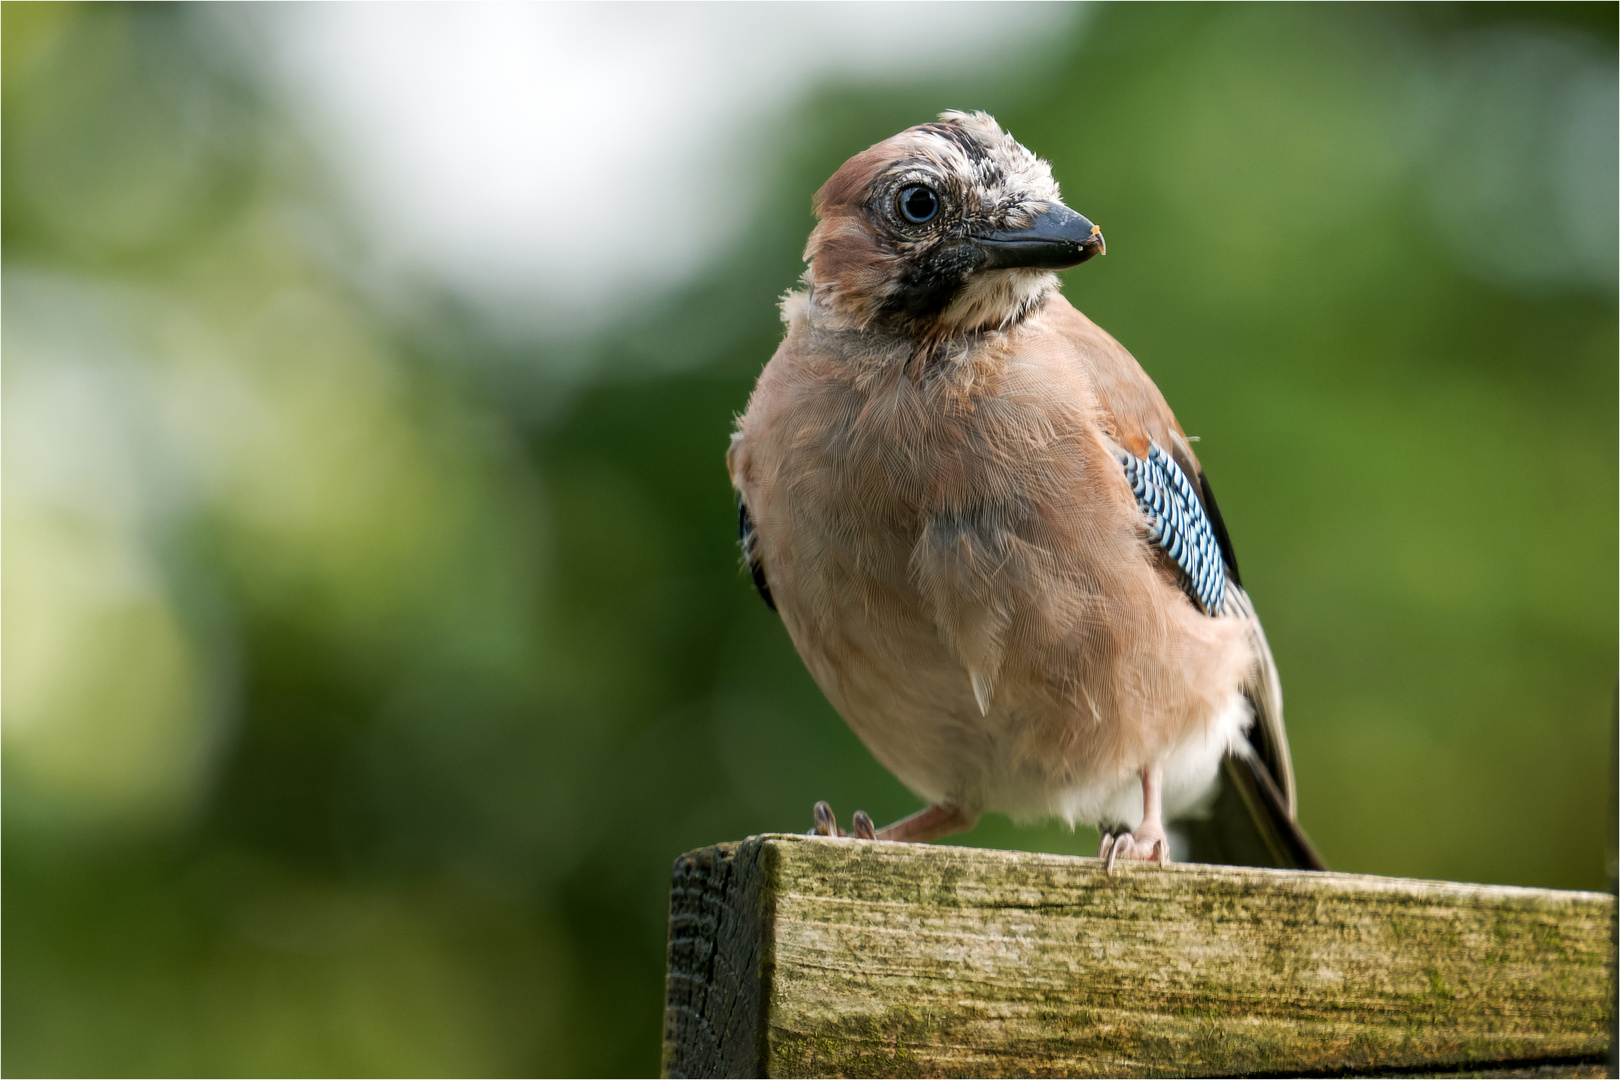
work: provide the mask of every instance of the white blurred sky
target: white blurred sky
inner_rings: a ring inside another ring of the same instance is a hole
[[[585,326],[612,315],[618,287],[655,288],[677,281],[725,248],[747,224],[772,155],[791,135],[767,124],[822,79],[841,77],[884,82],[939,76],[957,84],[1041,59],[1082,13],[1075,3],[952,3],[574,4],[464,3],[256,5],[251,17],[271,76],[345,182],[384,264],[427,273],[490,314],[523,323],[569,308]]]
[[[1051,61],[1085,8],[1079,3],[422,3],[248,4],[220,9],[242,29],[277,96],[315,145],[350,200],[381,283],[425,279],[448,288],[498,326],[555,340],[566,327],[585,337],[623,309],[622,297],[670,287],[727,249],[748,225],[779,154],[795,135],[781,121],[816,84],[840,79],[880,84],[933,79],[960,90],[951,107],[977,107],[973,92]],[[1459,35],[1439,50],[1412,57],[1402,93],[1413,136],[1404,154],[1428,191],[1435,225],[1461,267],[1513,289],[1614,288],[1616,114],[1614,60],[1591,42],[1562,32],[1516,26]],[[1513,259],[1500,258],[1498,234],[1480,222],[1511,219],[1520,223]]]

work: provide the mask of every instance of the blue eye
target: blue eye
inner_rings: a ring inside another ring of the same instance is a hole
[[[939,201],[935,192],[926,186],[916,185],[904,188],[899,194],[898,203],[901,214],[907,221],[917,224],[926,223],[935,217],[939,208]]]

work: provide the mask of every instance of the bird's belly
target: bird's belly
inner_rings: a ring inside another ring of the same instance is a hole
[[[1090,725],[1047,693],[1024,692],[1014,679],[1001,682],[988,710],[981,712],[967,671],[946,646],[928,614],[878,587],[841,574],[842,595],[834,610],[803,619],[790,597],[782,612],[800,654],[823,692],[874,756],[912,791],[930,803],[949,802],[977,811],[995,811],[1024,821],[1055,817],[1071,825],[1113,821],[1133,828],[1142,818],[1142,794],[1137,770],[1149,761],[1118,761],[1087,752],[1086,741],[1122,718],[1103,716]],[[1193,810],[1212,789],[1222,754],[1241,737],[1251,718],[1245,698],[1237,693],[1156,759],[1165,766],[1165,812],[1171,819]]]
[[[917,613],[889,607],[878,612],[858,603],[847,604],[829,619],[800,620],[789,602],[781,608],[795,643],[815,681],[846,722],[878,760],[915,793],[929,802],[962,801],[985,787],[987,764],[1005,735],[1002,716],[979,714],[967,674],[943,646],[932,624]]]
[[[1207,720],[1201,731],[1175,745],[1159,762],[1163,769],[1163,814],[1167,821],[1203,813],[1216,789],[1221,758],[1243,740],[1244,733],[1252,721],[1252,707],[1240,691]],[[1135,829],[1143,819],[1143,791],[1139,778],[1133,775],[1110,782],[1079,782],[1055,792],[1048,814],[1072,825],[1101,823]]]

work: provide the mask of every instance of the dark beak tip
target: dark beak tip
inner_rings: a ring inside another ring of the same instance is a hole
[[[1074,265],[1079,265],[1096,257],[1106,254],[1106,244],[1099,228],[1093,225],[1091,234],[1076,244]]]

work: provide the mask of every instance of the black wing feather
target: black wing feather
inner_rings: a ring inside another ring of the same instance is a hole
[[[1217,504],[1213,490],[1204,472],[1200,468],[1198,475],[1199,494],[1206,513],[1209,518],[1231,581],[1242,586],[1234,549],[1222,516]]]
[[[743,556],[747,563],[755,588],[764,602],[774,613],[777,609],[765,573],[763,564],[757,554],[753,522],[746,505],[739,494],[738,501],[738,534]]]

